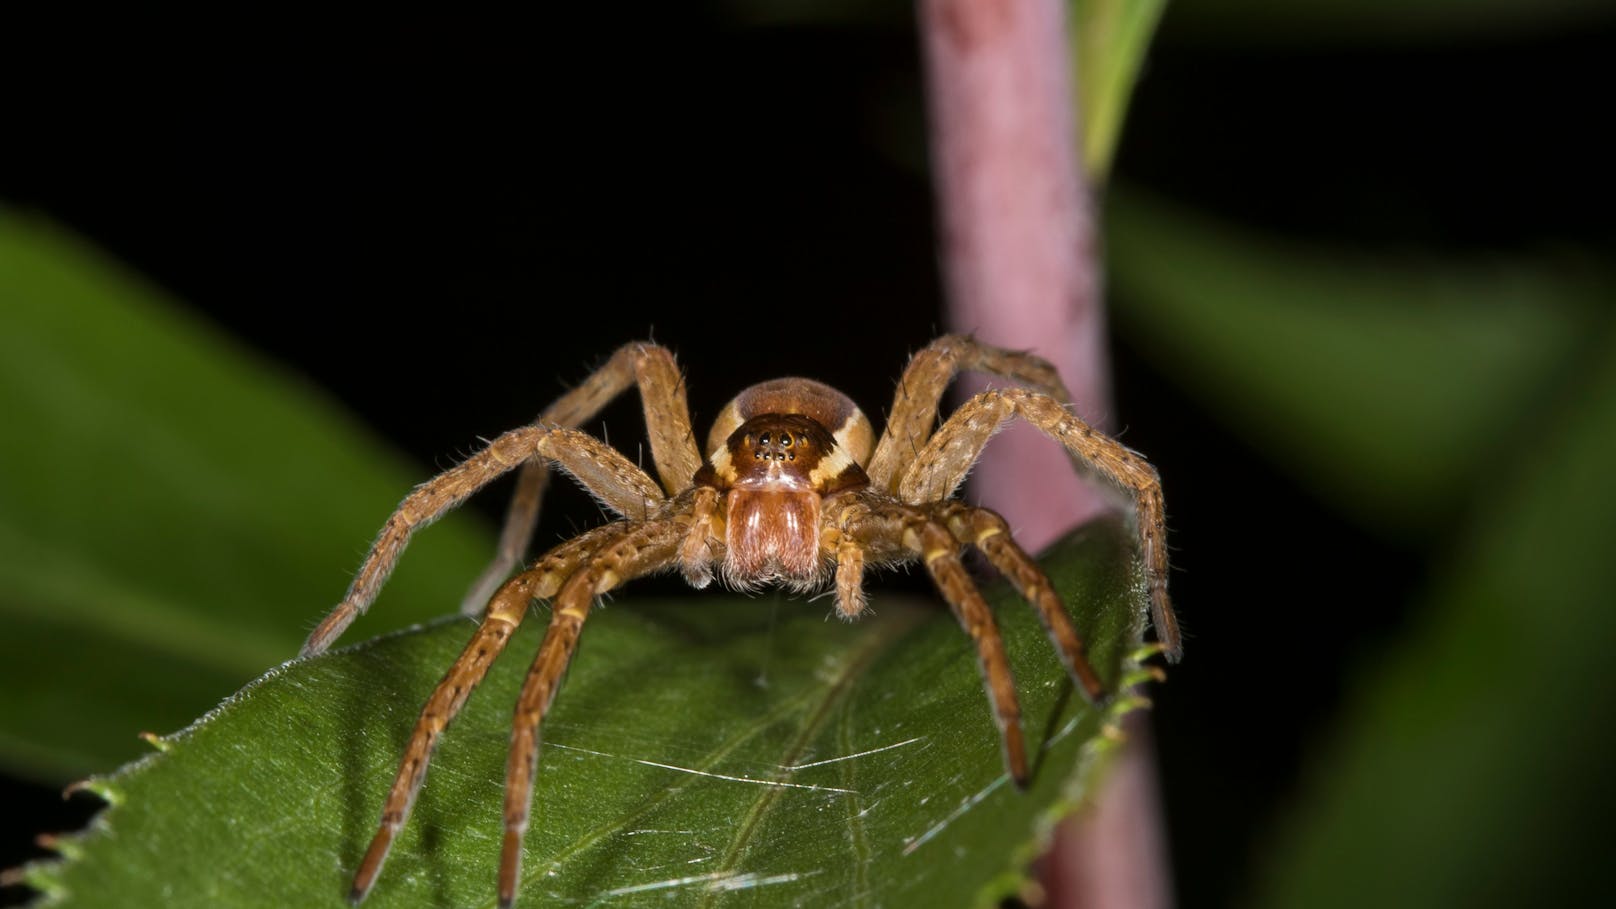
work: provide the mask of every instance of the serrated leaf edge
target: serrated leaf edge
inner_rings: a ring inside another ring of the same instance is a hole
[[[1121,675],[1124,691],[1105,705],[1096,733],[1085,742],[1058,798],[1036,818],[1032,835],[1012,852],[1008,868],[987,880],[976,895],[975,906],[996,907],[1007,899],[1020,896],[1033,880],[1030,871],[1038,858],[1049,851],[1057,826],[1093,803],[1095,793],[1116,754],[1127,741],[1123,725],[1126,718],[1137,711],[1149,710],[1151,701],[1136,692],[1142,681],[1165,681],[1165,672],[1156,665],[1145,666],[1141,661],[1162,652],[1158,645],[1149,644],[1124,656]],[[1074,730],[1086,714],[1078,714],[1068,726],[1051,737],[1045,748]]]
[[[154,750],[104,775],[96,775],[74,782],[64,789],[63,797],[68,798],[79,792],[89,792],[107,803],[81,830],[57,834],[41,834],[40,844],[58,853],[55,857],[41,858],[10,869],[0,870],[0,886],[26,886],[38,891],[41,896],[31,906],[44,907],[58,905],[71,894],[61,879],[67,869],[83,858],[87,846],[99,837],[111,835],[117,810],[124,801],[124,783],[150,770],[169,758],[200,730],[224,717],[261,687],[274,681],[293,667],[309,660],[323,659],[331,655],[361,651],[397,637],[428,631],[443,625],[467,621],[462,616],[452,615],[428,622],[412,625],[316,656],[295,656],[269,669],[182,729],[167,735],[144,732],[138,736],[152,746]]]

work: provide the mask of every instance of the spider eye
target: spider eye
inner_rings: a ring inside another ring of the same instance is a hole
[[[771,433],[765,432],[760,435],[759,444],[766,446],[771,445]]]

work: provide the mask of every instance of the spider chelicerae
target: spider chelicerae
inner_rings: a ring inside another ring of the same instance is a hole
[[[726,405],[711,429],[704,460],[696,446],[682,379],[671,352],[651,343],[628,343],[591,376],[551,405],[534,424],[505,433],[462,463],[417,487],[389,518],[341,603],[314,629],[302,653],[324,652],[374,599],[411,535],[499,476],[522,467],[497,556],[468,593],[461,610],[482,622],[421,711],[382,813],[380,826],[356,873],[350,897],[357,903],[369,892],[420,788],[435,744],[537,599],[552,601],[551,621],[518,699],[509,754],[498,892],[501,906],[513,903],[539,748],[539,730],[597,597],[641,575],[676,566],[693,587],[704,588],[717,574],[728,586],[747,589],[774,583],[805,592],[834,582],[836,613],[851,620],[866,610],[862,578],[866,567],[921,561],[974,644],[1011,778],[1024,785],[1029,770],[1013,680],[993,615],[963,567],[961,551],[974,547],[1033,605],[1072,679],[1091,701],[1105,695],[1070,619],[1043,571],[1014,540],[1001,516],[951,498],[995,431],[1018,416],[1064,446],[1078,469],[1124,494],[1135,508],[1156,633],[1170,660],[1180,656],[1181,642],[1168,594],[1163,502],[1157,473],[1144,459],[1072,414],[1069,395],[1052,365],[1033,355],[991,347],[964,336],[943,336],[912,357],[900,381],[885,431],[877,440],[868,419],[846,395],[812,379],[786,378],[751,386]],[[528,548],[551,465],[560,467],[620,517],[559,544],[518,575],[508,577]],[[576,429],[632,384],[639,388],[659,483],[604,442]],[[942,395],[959,372],[988,372],[1022,384],[976,394],[933,431]]]

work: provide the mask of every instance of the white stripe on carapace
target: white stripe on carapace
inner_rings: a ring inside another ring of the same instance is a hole
[[[709,455],[709,462],[717,478],[721,481],[722,487],[726,488],[734,483],[737,474],[727,445],[721,445]]]
[[[848,469],[856,466],[852,458],[847,454],[845,449],[840,445],[820,459],[818,463],[809,473],[808,479],[815,489],[826,489]]]

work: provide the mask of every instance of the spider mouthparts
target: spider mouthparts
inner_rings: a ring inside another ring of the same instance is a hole
[[[811,582],[820,575],[819,530],[820,496],[815,492],[762,489],[733,489],[729,495],[726,528],[727,538],[726,579],[743,584],[780,578],[790,581]]]

